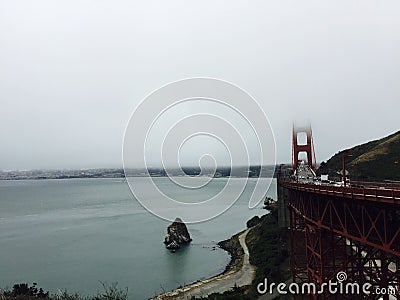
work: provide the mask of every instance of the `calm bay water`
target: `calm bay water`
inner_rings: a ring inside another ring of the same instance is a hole
[[[118,282],[118,286],[122,288],[128,287],[130,299],[146,299],[165,290],[171,290],[180,285],[215,275],[221,272],[229,261],[229,255],[219,248],[213,249],[217,242],[227,238],[245,228],[245,222],[254,215],[261,215],[265,213],[261,206],[249,211],[247,200],[256,179],[249,179],[248,187],[235,205],[221,216],[209,221],[188,226],[193,242],[188,246],[175,253],[166,250],[162,242],[169,222],[157,218],[141,207],[131,194],[126,182],[122,179],[72,179],[70,180],[44,180],[0,181],[0,287],[12,287],[13,283],[26,282],[37,282],[39,286],[52,292],[65,289],[85,295],[93,294],[102,289],[100,281],[109,283]],[[226,184],[227,178],[217,178],[199,192],[212,195]],[[154,178],[162,185],[174,194],[174,185],[166,178]],[[276,183],[274,180],[267,194],[276,199]],[[137,178],[137,184],[141,184],[141,178]]]

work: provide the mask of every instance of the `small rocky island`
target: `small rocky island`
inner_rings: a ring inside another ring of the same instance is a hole
[[[167,233],[164,240],[164,244],[166,244],[166,248],[169,249],[174,250],[178,249],[184,244],[190,243],[192,240],[186,226],[183,221],[179,218],[176,218],[174,222],[167,227]]]

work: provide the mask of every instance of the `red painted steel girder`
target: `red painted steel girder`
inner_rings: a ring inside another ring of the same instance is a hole
[[[292,195],[289,199],[289,207],[308,222],[313,224],[320,228],[328,230],[395,255],[400,256],[400,206],[392,204],[362,201],[337,196],[323,195],[316,193],[315,194],[303,191],[293,190]]]
[[[400,288],[400,208],[397,204],[375,201],[362,201],[336,194],[332,195],[294,188],[290,184],[289,195],[289,205],[291,225],[292,263],[293,281],[298,282],[313,282],[318,285],[334,277],[338,271],[345,271],[351,281],[361,283],[367,282],[376,287],[394,287]],[[326,293],[322,295],[297,295],[296,298],[325,299],[353,299],[351,295],[332,295]],[[382,299],[379,295],[372,294],[368,296],[364,295],[362,299]],[[389,299],[387,294],[383,299]],[[294,184],[298,186],[302,184]]]

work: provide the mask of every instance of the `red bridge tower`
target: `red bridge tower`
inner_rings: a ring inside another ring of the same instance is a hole
[[[298,127],[293,124],[293,129],[292,152],[292,162],[293,170],[297,170],[297,168],[300,162],[299,157],[299,153],[305,152],[307,156],[307,165],[311,167],[314,171],[316,167],[316,160],[313,141],[311,125],[309,125],[302,127]],[[298,137],[299,133],[306,133],[306,144],[299,144]]]

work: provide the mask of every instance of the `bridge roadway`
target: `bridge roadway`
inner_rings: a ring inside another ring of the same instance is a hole
[[[312,182],[280,181],[280,185],[290,189],[306,192],[335,196],[353,199],[395,204],[400,205],[400,184],[390,183],[355,182],[350,183],[349,186],[338,186],[334,184],[327,184]]]

